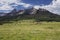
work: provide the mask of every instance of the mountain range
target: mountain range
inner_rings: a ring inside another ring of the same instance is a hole
[[[49,11],[45,9],[39,8],[40,9],[36,9],[32,7],[33,8],[24,9],[26,10],[21,10],[17,11],[16,9],[13,10],[9,13],[0,13],[0,19],[3,17],[9,17],[7,18],[12,17],[18,17],[16,16],[20,17],[20,15],[22,15],[21,18],[23,17],[26,18],[32,18],[42,21],[60,21],[60,15],[59,15],[52,13]]]

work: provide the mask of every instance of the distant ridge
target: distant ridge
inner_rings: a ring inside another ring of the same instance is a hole
[[[24,18],[33,18],[33,19],[36,19],[41,21],[60,21],[60,15],[55,14],[50,12],[51,12],[45,9],[42,9],[42,8],[36,9],[32,7],[33,8],[25,9],[25,10],[19,10],[18,12],[16,9],[12,10],[10,13],[0,13],[0,15],[3,15],[3,16],[0,17],[8,17],[9,18],[9,17],[14,17],[15,18],[16,17],[17,18],[17,17],[20,17],[20,16]],[[23,16],[21,16],[22,14]],[[4,15],[3,14],[4,14]]]

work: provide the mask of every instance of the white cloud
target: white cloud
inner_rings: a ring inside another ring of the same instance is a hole
[[[16,6],[21,5],[26,8],[32,5],[21,2],[21,0],[0,0],[0,10],[10,10],[15,9],[11,6]],[[16,5],[9,5],[13,3],[14,3]]]
[[[8,4],[15,3],[18,1],[16,0],[0,0],[0,5],[1,3],[0,10],[12,10],[13,9],[12,6],[11,6]]]
[[[33,5],[27,4],[22,5],[26,8],[30,7],[31,6]]]
[[[38,6],[40,5],[36,6],[38,5],[33,6],[36,8],[43,8],[49,10],[51,12],[52,12],[56,14],[60,14],[60,0],[53,0],[52,3],[51,3],[48,5]]]
[[[16,6],[21,5],[25,7],[26,8],[34,5],[28,4],[21,2],[21,0],[0,0],[0,10],[10,10],[15,9],[11,7],[14,6]],[[55,0],[57,1],[53,0],[52,3],[51,3],[48,5],[39,6],[41,5],[35,5],[34,8],[39,9],[39,8],[43,8],[49,10],[51,12],[58,14],[60,14],[60,0]],[[12,5],[12,6],[8,4],[13,4],[11,3],[15,3],[15,5]]]
[[[0,10],[12,10],[14,9],[10,6],[8,5],[4,5],[0,7]]]
[[[15,3],[19,2],[19,0],[0,0],[0,3],[3,4],[8,4]]]
[[[52,12],[55,13],[60,14],[60,0],[55,0],[57,1],[53,0],[52,3],[52,4],[45,6],[41,6],[46,9],[47,9]]]
[[[39,9],[41,7],[39,5],[35,5],[34,7],[35,9]]]

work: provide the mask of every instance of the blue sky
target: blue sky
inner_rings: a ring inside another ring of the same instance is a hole
[[[12,1],[12,0],[1,0],[1,2],[0,2],[0,7],[2,7],[2,6],[5,7],[6,9],[9,9],[9,8],[6,8],[6,7],[13,7],[13,8],[16,8],[18,11],[19,9],[23,9],[24,7],[28,7],[30,3],[30,7],[31,5],[47,5],[50,4],[52,2],[52,0],[14,0]],[[21,3],[23,3],[22,5]],[[2,10],[2,8],[0,8]],[[4,8],[3,10],[5,10]],[[7,6],[5,7],[5,6]]]
[[[51,0],[47,1],[49,0],[21,0],[21,2],[32,5],[32,6],[37,5],[48,5],[53,1]],[[15,6],[15,8],[18,10],[23,9],[25,8],[21,5],[17,5],[19,6]],[[13,2],[12,5],[15,5]],[[31,7],[30,5],[29,7]]]
[[[22,0],[22,2],[33,5],[43,5],[41,4],[47,5],[51,3],[53,1],[51,0]]]
[[[4,12],[8,11],[6,12],[12,11],[15,7],[18,11],[19,10],[27,8],[32,7],[32,6],[37,9],[42,8],[49,10],[51,12],[58,14],[60,14],[60,0],[0,0],[0,12]]]

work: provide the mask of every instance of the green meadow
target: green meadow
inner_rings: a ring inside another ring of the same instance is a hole
[[[37,22],[39,23],[32,21],[34,20],[21,20],[19,21],[11,21],[10,23],[6,23],[2,25],[0,25],[0,40],[60,40],[60,22]]]

